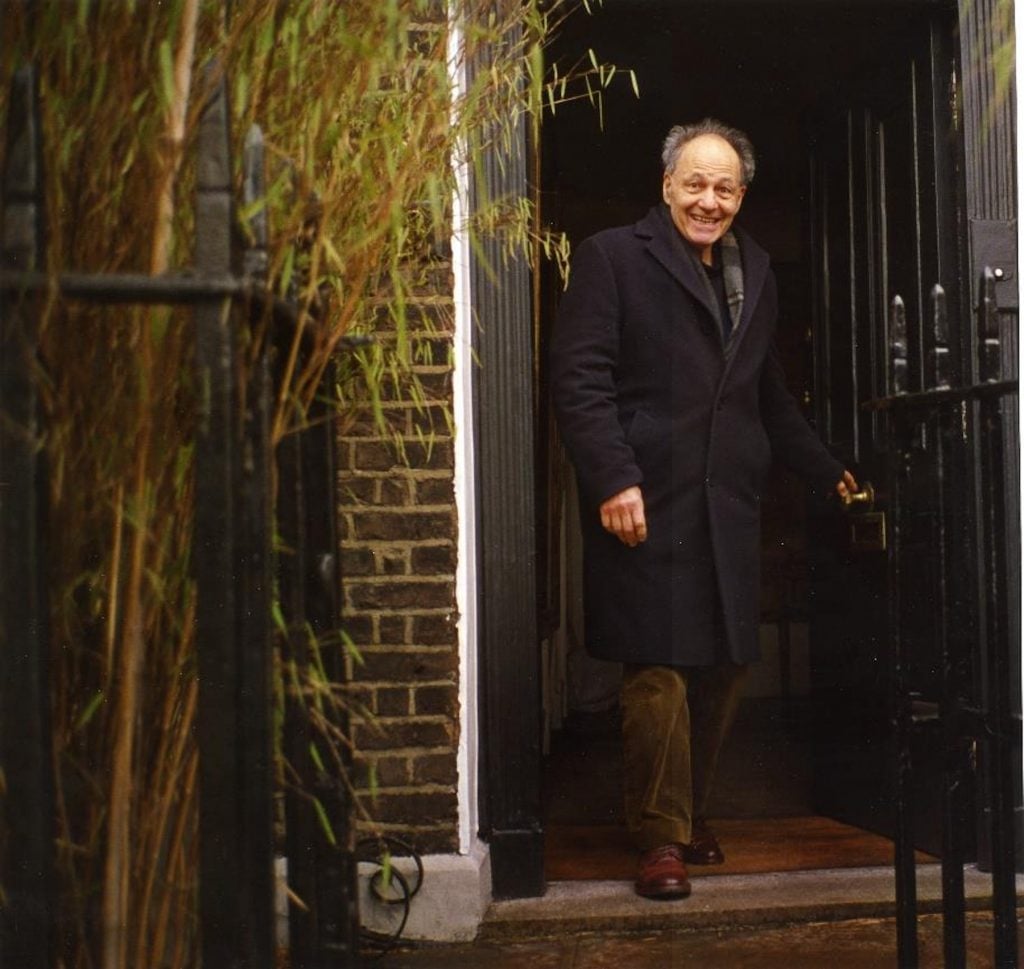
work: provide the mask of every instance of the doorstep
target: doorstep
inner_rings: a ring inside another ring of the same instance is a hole
[[[895,878],[891,867],[853,868],[745,875],[691,877],[694,893],[687,899],[671,901],[646,900],[634,894],[631,881],[571,881],[551,882],[544,897],[491,902],[480,929],[480,941],[507,941],[550,937],[583,932],[644,932],[664,930],[704,930],[895,916]],[[918,908],[921,913],[941,911],[941,865],[928,863],[917,867]],[[967,908],[977,910],[991,907],[991,876],[967,865],[964,872]],[[1018,898],[1024,890],[1024,876],[1017,876]]]

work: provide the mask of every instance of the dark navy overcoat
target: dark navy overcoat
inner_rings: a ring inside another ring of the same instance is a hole
[[[833,488],[845,470],[820,443],[786,388],[773,343],[777,316],[776,286],[766,252],[737,227],[744,272],[744,308],[727,357],[705,288],[665,205],[656,207],[636,225],[602,231],[578,245],[551,342],[551,388],[561,436],[575,467],[580,488],[584,555],[584,596],[587,647],[592,654],[605,659],[648,664],[707,665],[722,661],[749,662],[758,659],[760,514],[762,484],[773,457],[821,488]],[[631,485],[641,486],[649,532],[647,541],[631,549],[602,528],[598,509],[601,502]]]

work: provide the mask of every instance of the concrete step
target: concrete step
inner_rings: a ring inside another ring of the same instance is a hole
[[[891,867],[805,871],[751,875],[710,875],[690,870],[694,893],[687,899],[659,902],[638,897],[628,881],[552,881],[543,897],[492,902],[481,927],[480,941],[497,942],[562,937],[578,933],[612,933],[734,929],[744,927],[891,917],[896,913],[894,873]],[[920,913],[941,911],[941,868],[937,863],[917,866],[917,887]],[[990,876],[971,866],[965,867],[965,893],[970,910],[990,908],[992,891]],[[1018,898],[1024,893],[1024,876],[1017,876]]]

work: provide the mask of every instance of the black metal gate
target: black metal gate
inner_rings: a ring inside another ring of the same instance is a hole
[[[42,158],[36,79],[25,67],[15,77],[10,104],[2,207],[3,249],[0,270],[0,511],[0,630],[0,762],[4,773],[3,810],[6,839],[0,875],[5,896],[0,917],[0,966],[47,969],[54,965],[57,925],[46,551],[47,489],[42,434],[45,419],[34,383],[39,297],[55,287],[61,298],[104,302],[195,306],[197,385],[202,388],[196,440],[196,509],[192,556],[197,596],[201,963],[211,967],[273,967],[275,960],[272,710],[273,582],[276,567],[287,626],[287,661],[302,666],[307,638],[336,631],[338,616],[332,422],[312,420],[310,429],[291,435],[278,460],[277,517],[286,554],[275,559],[269,422],[274,354],[273,340],[267,340],[244,388],[239,385],[239,340],[243,327],[268,316],[289,345],[297,318],[293,304],[264,295],[266,227],[258,215],[250,226],[253,242],[243,254],[237,250],[231,183],[228,107],[224,79],[217,83],[201,117],[195,263],[191,272],[163,276],[44,274]],[[297,698],[286,709],[284,747],[306,796],[286,797],[288,880],[304,904],[290,906],[290,961],[294,967],[347,967],[356,964],[358,925],[347,790],[312,762]],[[245,148],[247,200],[261,197],[263,158],[259,130],[252,129]],[[344,673],[340,660],[328,673],[340,681]],[[318,806],[330,819],[334,831],[325,831]]]
[[[1017,456],[1016,425],[1018,386],[1016,379],[1004,379],[994,272],[987,267],[982,276],[976,328],[976,361],[963,372],[976,375],[975,383],[950,387],[950,330],[944,291],[937,285],[931,293],[927,351],[925,390],[908,392],[908,355],[920,350],[909,346],[905,307],[899,295],[892,299],[889,323],[889,395],[864,405],[883,416],[889,458],[885,502],[892,516],[888,523],[889,621],[891,648],[891,713],[896,736],[896,869],[899,966],[909,969],[918,965],[915,847],[915,801],[928,794],[915,779],[915,759],[925,748],[941,749],[942,880],[945,966],[966,966],[964,871],[974,840],[975,817],[984,817],[989,830],[978,832],[980,842],[990,838],[995,964],[1000,969],[1017,966],[1014,818],[1015,789],[1020,781],[1021,743],[1019,643],[1013,643],[1011,615],[1020,608],[1014,561],[1019,552],[1013,508],[1018,496],[1006,492]],[[924,589],[932,589],[935,624],[928,630],[927,657],[909,618],[921,612],[906,601]],[[976,771],[989,810],[977,813],[972,798]],[[927,582],[910,573],[911,565],[931,571]]]

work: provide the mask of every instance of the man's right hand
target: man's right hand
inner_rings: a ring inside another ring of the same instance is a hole
[[[601,522],[604,528],[616,536],[625,544],[632,547],[646,540],[647,532],[643,498],[639,486],[631,486],[603,502],[600,507]]]

